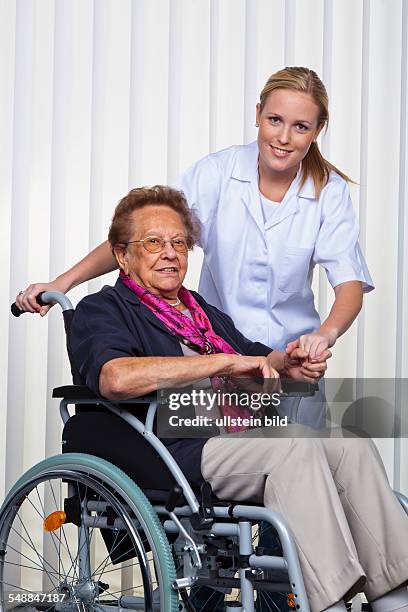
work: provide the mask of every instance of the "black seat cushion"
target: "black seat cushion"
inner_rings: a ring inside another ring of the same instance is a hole
[[[71,452],[77,452],[88,453],[105,459],[118,467],[128,475],[144,490],[149,490],[149,497],[154,496],[154,491],[161,492],[157,501],[163,501],[163,492],[168,491],[176,484],[172,474],[154,449],[144,437],[137,432],[120,417],[95,407],[86,406],[86,410],[78,413],[70,418],[65,425],[62,436],[64,453]]]

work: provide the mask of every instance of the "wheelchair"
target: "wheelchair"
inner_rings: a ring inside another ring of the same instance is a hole
[[[266,596],[271,592],[287,592],[288,609],[310,612],[294,538],[283,516],[258,505],[216,500],[207,482],[195,491],[165,446],[153,432],[158,399],[152,395],[116,404],[98,397],[83,385],[70,360],[74,384],[53,389],[53,397],[60,400],[60,412],[64,425],[62,437],[62,454],[45,459],[26,472],[10,490],[0,510],[0,612],[20,607],[32,610],[64,612],[87,610],[102,612],[136,610],[168,612],[201,610],[193,604],[198,590],[204,586],[226,594],[225,610],[254,612],[255,597]],[[253,530],[259,521],[267,521],[278,534],[280,545],[276,550],[262,550],[254,541]],[[62,306],[69,355],[69,335],[73,309],[69,299],[63,294],[48,292],[42,295],[42,303],[58,302]],[[401,504],[408,514],[408,498],[396,492]],[[68,406],[75,406],[75,414],[71,416]],[[138,417],[131,411],[136,402]]]

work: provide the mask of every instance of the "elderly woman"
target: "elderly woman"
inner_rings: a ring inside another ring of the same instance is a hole
[[[196,240],[194,226],[183,195],[169,188],[133,189],[117,206],[109,234],[109,240],[121,270],[117,284],[84,299],[77,307],[72,326],[72,349],[75,362],[90,388],[107,398],[115,400],[127,399],[156,390],[165,381],[173,380],[180,386],[202,379],[224,376],[273,378],[279,375],[316,380],[324,373],[328,351],[317,364],[308,362],[304,351],[295,343],[289,356],[257,342],[251,342],[238,331],[230,318],[182,285],[187,269],[187,253]],[[207,479],[219,498],[260,502],[284,515],[292,530],[297,544],[306,587],[312,611],[345,609],[344,600],[363,588],[374,610],[408,610],[406,582],[408,577],[408,521],[393,494],[374,444],[368,440],[246,437],[232,435],[207,439],[163,440],[190,480]]]

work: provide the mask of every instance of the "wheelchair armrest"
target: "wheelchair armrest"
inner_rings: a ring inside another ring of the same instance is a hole
[[[99,400],[103,399],[98,396],[85,385],[66,385],[52,389],[52,397],[70,400],[92,399]],[[284,379],[282,379],[282,396],[298,396],[302,397],[314,395],[318,388],[318,384]],[[114,403],[119,404],[150,403],[157,400],[156,392],[142,396],[126,400],[122,400]]]
[[[59,387],[53,389],[52,396],[54,398],[61,398],[69,400],[94,399],[96,400],[99,399],[97,395],[90,390],[87,386],[83,385],[67,385]]]
[[[90,399],[102,402],[105,401],[85,385],[65,385],[53,389],[52,396],[53,398],[57,398],[69,400],[86,400]],[[119,402],[110,402],[116,405],[121,404],[149,404],[152,402],[157,401],[157,393],[151,393],[139,397],[126,400],[122,400]]]
[[[310,383],[305,381],[301,381],[290,379],[281,379],[282,388],[282,392],[281,394],[284,398],[285,396],[294,397],[303,397],[314,396],[319,389],[318,383]]]

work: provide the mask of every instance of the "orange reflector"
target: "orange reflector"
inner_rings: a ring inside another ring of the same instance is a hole
[[[293,608],[297,607],[296,606],[295,597],[293,593],[288,593],[287,596],[287,603],[288,607]]]
[[[66,519],[66,515],[64,511],[56,511],[45,518],[44,523],[44,530],[48,532],[52,532],[61,527],[65,523]]]

